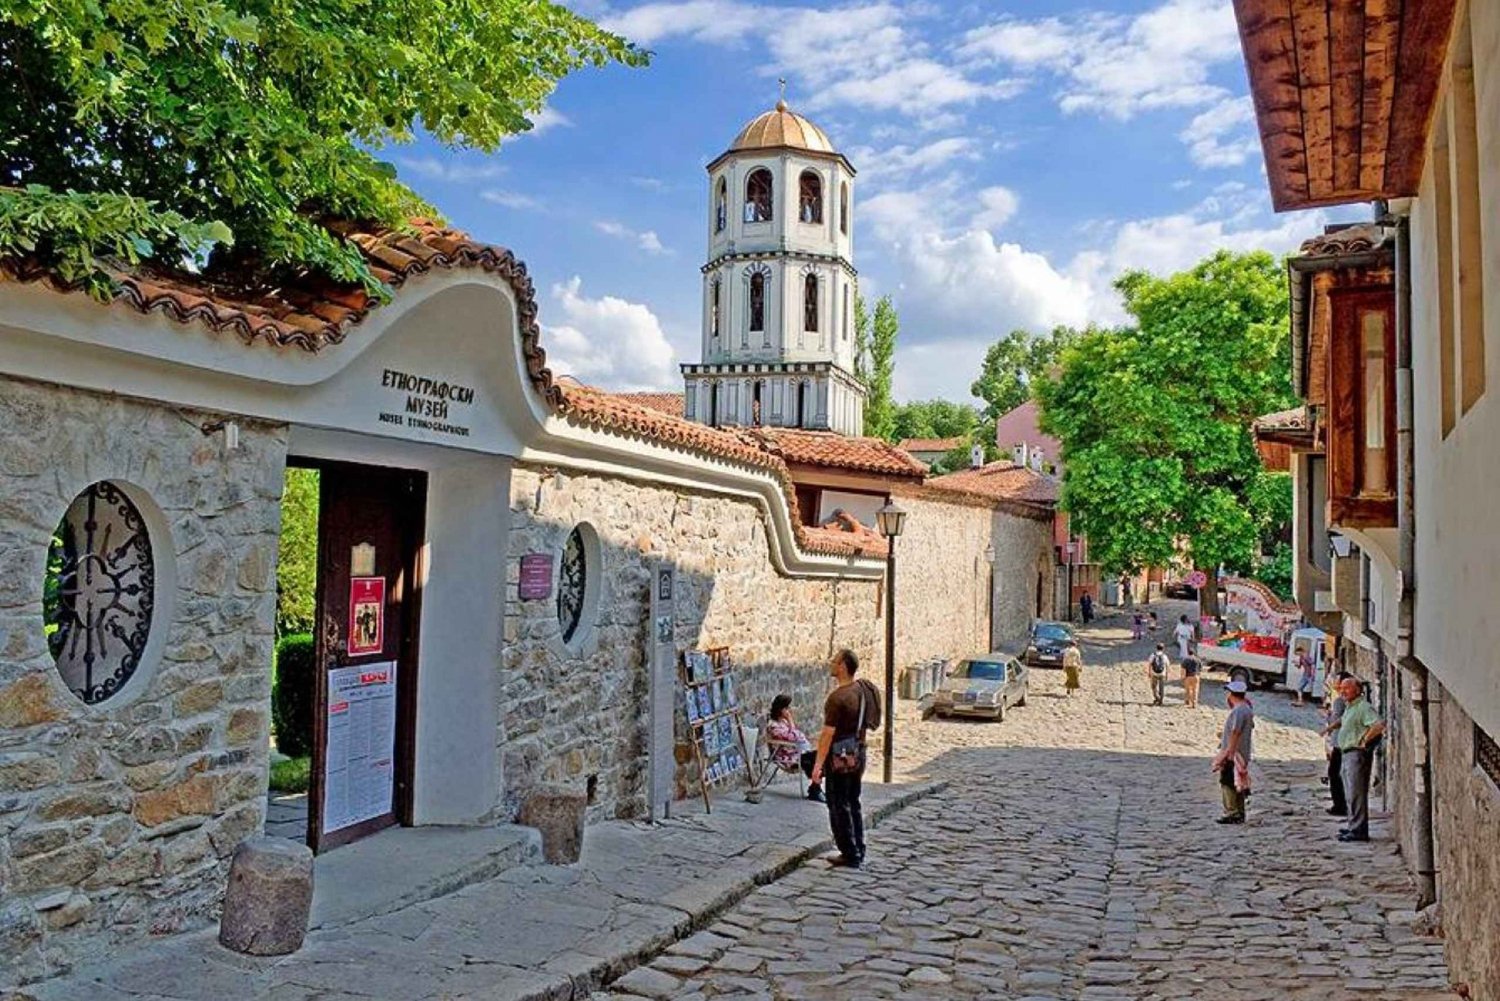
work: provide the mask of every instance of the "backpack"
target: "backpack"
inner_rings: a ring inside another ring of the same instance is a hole
[[[1154,674],[1159,674],[1163,675],[1167,673],[1170,663],[1165,653],[1158,651],[1153,654],[1149,662],[1149,666]]]

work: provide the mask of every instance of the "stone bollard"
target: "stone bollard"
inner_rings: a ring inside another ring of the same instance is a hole
[[[284,838],[260,837],[241,841],[233,854],[221,920],[219,940],[225,948],[251,955],[282,955],[295,952],[302,943],[308,928],[313,889],[313,856],[309,847]]]
[[[518,817],[518,824],[535,828],[541,833],[544,860],[553,864],[567,864],[580,860],[583,843],[587,799],[585,794],[565,786],[545,785],[531,790],[524,798]]]

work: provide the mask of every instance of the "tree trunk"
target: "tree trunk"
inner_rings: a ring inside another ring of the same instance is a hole
[[[1218,575],[1217,568],[1212,568],[1201,571],[1206,575],[1207,581],[1199,590],[1200,615],[1211,618],[1218,616],[1220,612]]]

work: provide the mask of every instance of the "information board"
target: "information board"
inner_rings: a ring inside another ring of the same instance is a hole
[[[323,787],[322,825],[324,834],[392,813],[396,720],[397,664],[393,661],[334,669],[328,675],[325,777]]]

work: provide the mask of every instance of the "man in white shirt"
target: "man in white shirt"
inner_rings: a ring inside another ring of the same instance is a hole
[[[1189,655],[1190,645],[1195,635],[1194,629],[1186,615],[1182,615],[1173,632],[1179,648],[1179,660],[1184,659]]]

